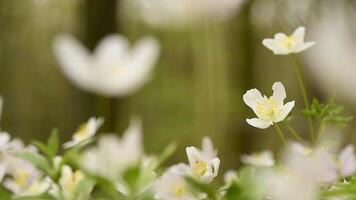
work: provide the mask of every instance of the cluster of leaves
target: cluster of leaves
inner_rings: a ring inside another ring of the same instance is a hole
[[[351,200],[356,199],[356,176],[353,176],[349,178],[342,181],[341,182],[327,188],[322,194],[322,199],[328,200],[331,199],[349,199]]]
[[[318,100],[314,98],[310,108],[303,110],[303,114],[308,117],[312,117],[318,119],[321,123],[326,124],[333,124],[344,125],[351,121],[353,117],[349,116],[346,116],[342,115],[342,111],[344,110],[344,106],[339,105],[334,102],[334,100],[330,100],[330,101],[326,103],[322,103]]]

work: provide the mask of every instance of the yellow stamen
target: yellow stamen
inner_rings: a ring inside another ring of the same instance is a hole
[[[204,161],[196,161],[193,166],[193,170],[192,170],[194,175],[200,177],[204,175],[206,173],[207,169],[207,163]]]
[[[295,45],[295,38],[292,36],[290,36],[286,38],[282,41],[283,46],[284,46],[288,49],[290,49],[294,47]]]
[[[264,120],[271,120],[275,119],[278,114],[279,114],[281,109],[280,108],[278,105],[278,103],[272,98],[267,99],[267,98],[262,101],[258,103],[257,104],[256,109],[256,113],[259,117],[260,118]]]
[[[82,139],[86,138],[88,131],[88,127],[86,123],[84,124],[82,124],[77,130],[74,134],[74,136],[78,138],[78,139]]]
[[[180,182],[177,182],[173,184],[171,190],[172,188],[172,192],[178,197],[183,197],[186,192],[186,190],[184,184]]]

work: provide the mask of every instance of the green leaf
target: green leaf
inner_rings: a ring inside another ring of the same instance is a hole
[[[303,114],[308,117],[313,117],[319,119],[321,123],[328,124],[335,124],[344,125],[349,122],[352,118],[351,116],[343,116],[341,111],[345,110],[343,106],[337,104],[332,100],[326,103],[322,103],[317,100],[318,99],[313,99],[313,101],[309,109],[303,110]]]
[[[210,185],[206,184],[203,183],[198,181],[191,177],[187,177],[185,178],[187,182],[192,188],[194,190],[198,193],[203,193],[207,194],[209,200],[210,199],[217,199],[214,188]]]
[[[238,181],[233,182],[226,190],[226,192],[223,198],[223,200],[261,200],[263,196],[261,189],[260,191],[258,185],[255,180],[256,180],[254,170],[250,168],[244,168],[239,172],[239,176]]]
[[[42,170],[46,173],[51,176],[52,174],[51,167],[49,161],[43,156],[39,154],[30,152],[20,152],[16,153],[16,156],[29,162],[35,166]]]
[[[13,199],[11,197],[11,193],[1,185],[0,186],[0,199],[3,200],[9,200]]]
[[[170,157],[173,155],[177,148],[177,145],[174,143],[172,143],[168,145],[158,156],[156,162],[153,167],[153,169],[156,169],[158,167]]]
[[[57,129],[53,129],[49,138],[47,142],[47,147],[49,152],[49,156],[52,157],[56,156],[58,152],[59,146],[59,142],[58,131]]]
[[[80,181],[78,185],[76,186],[75,191],[75,196],[74,194],[76,200],[85,200],[89,199],[91,191],[95,184],[95,180],[91,179],[92,178],[85,177],[84,179]]]
[[[46,155],[46,156],[51,157],[51,152],[48,148],[47,145],[41,142],[37,141],[32,141],[32,144],[36,146],[40,151],[41,152]]]
[[[39,141],[33,141],[32,143],[44,154],[49,158],[52,158],[57,155],[59,147],[59,142],[58,131],[57,129],[53,129],[51,132],[51,134],[47,142],[47,144],[45,144]]]

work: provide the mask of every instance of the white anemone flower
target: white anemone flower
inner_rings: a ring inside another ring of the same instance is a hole
[[[284,104],[284,100],[286,97],[286,92],[284,87],[282,83],[277,82],[272,85],[273,95],[269,98],[265,96],[262,96],[259,90],[255,89],[248,90],[243,96],[244,102],[254,111],[258,118],[248,119],[246,120],[248,124],[257,128],[263,129],[267,128],[275,123],[282,121],[286,118],[293,108],[296,102],[292,101]]]
[[[355,65],[356,61],[356,46],[355,29],[356,21],[354,20],[356,16],[352,9],[350,11],[350,6],[348,2],[332,1],[324,1],[322,7],[322,12],[320,12],[313,22],[311,26],[310,32],[313,38],[316,38],[318,45],[310,50],[305,56],[308,65],[307,69],[312,81],[329,97],[337,97],[338,100],[347,102],[351,105],[355,105],[356,99],[356,93],[350,91],[350,86],[356,85],[356,78],[355,80],[356,69]],[[327,11],[332,10],[332,12]]]
[[[193,0],[195,1],[187,0],[137,0],[133,1],[129,0],[130,1],[126,1],[129,5],[133,5],[138,12],[143,21],[150,25],[158,27],[169,28],[183,28],[195,24],[205,22],[203,21],[211,19],[215,20],[222,21],[227,19],[236,13],[242,6],[245,0]]]
[[[356,171],[356,159],[354,147],[353,145],[348,145],[342,150],[339,156],[337,161],[337,165],[339,170],[339,174],[343,177],[346,177],[351,175],[355,173]]]
[[[295,171],[294,172],[306,177],[313,177],[313,181],[320,183],[331,183],[339,178],[338,169],[334,154],[330,152],[328,148],[324,146],[321,146],[310,150],[302,151],[298,148],[292,147],[288,149],[284,155],[283,163],[291,170]],[[303,145],[298,145],[301,147]]]
[[[259,153],[254,153],[250,155],[242,155],[241,160],[244,164],[246,164],[257,167],[269,167],[274,165],[275,161],[273,157],[273,153],[271,151],[267,150],[266,150]]]
[[[287,35],[283,33],[279,33],[275,34],[274,39],[264,39],[262,43],[266,47],[271,50],[274,54],[279,55],[287,55],[293,53],[298,53],[303,51],[309,48],[314,45],[315,45],[315,42],[304,42],[305,31],[305,27],[298,27],[291,36],[287,36]]]
[[[157,40],[151,37],[146,37],[137,42],[130,50],[128,40],[120,35],[110,35],[103,39],[96,48],[93,54],[90,54],[88,50],[74,38],[69,35],[59,35],[54,43],[54,52],[60,66],[64,73],[74,84],[80,88],[103,96],[116,97],[125,96],[136,91],[144,85],[150,79],[150,74],[159,54],[159,44]]]
[[[91,117],[87,122],[81,125],[73,135],[72,138],[72,140],[63,144],[63,147],[66,148],[71,148],[80,144],[86,141],[94,136],[99,128],[103,124],[104,120],[103,118],[99,118]]]
[[[59,185],[61,189],[62,193],[62,196],[66,199],[73,199],[77,188],[80,183],[84,180],[84,174],[79,170],[73,172],[72,168],[66,165],[65,164],[62,168],[61,172],[61,176],[59,180]],[[90,193],[90,190],[86,192]]]
[[[47,191],[50,187],[52,183],[49,177],[43,178],[42,173],[36,168],[31,164],[21,159],[13,158],[11,161],[11,166],[13,167],[8,167],[8,174],[10,177],[5,179],[3,185],[8,189],[14,193],[14,196],[36,196],[42,194]]]
[[[294,171],[290,171],[284,168],[282,169],[277,169],[273,168],[259,176],[262,189],[264,191],[266,199],[281,200],[302,200],[300,199],[307,200],[318,200],[318,184],[312,180],[313,176],[310,177],[302,176],[298,173],[294,173]]]
[[[153,190],[155,199],[162,200],[196,200],[199,199],[195,197],[191,192],[188,184],[185,180],[184,174],[180,173],[180,169],[177,169],[182,167],[182,164],[178,164],[171,167],[159,178],[157,179],[153,185],[152,190]]]
[[[19,139],[16,138],[12,139],[9,133],[5,132],[0,132],[0,152],[3,154],[11,153],[19,151],[24,149],[25,147],[24,143]]]
[[[224,181],[224,183],[228,185],[238,180],[238,176],[236,171],[234,170],[230,170],[226,171],[223,177]]]
[[[187,147],[186,150],[187,156],[189,161],[190,173],[192,176],[203,182],[208,183],[212,181],[217,176],[220,164],[220,159],[216,157],[216,152],[213,147],[210,138],[204,138],[202,147],[203,146],[202,150],[200,150],[195,147]]]
[[[143,157],[142,131],[141,122],[139,119],[133,118],[131,120],[129,128],[126,130],[121,139],[114,135],[107,135],[103,136],[99,139],[97,147],[94,147],[85,152],[81,161],[83,168],[94,174],[101,176],[110,180],[117,181],[122,173],[127,169],[138,164]]]

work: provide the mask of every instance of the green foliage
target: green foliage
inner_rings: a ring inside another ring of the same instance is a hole
[[[49,161],[43,156],[37,153],[30,152],[24,151],[25,152],[20,152],[16,153],[16,156],[29,162],[40,169],[47,174],[51,176],[53,175],[53,171]]]
[[[30,196],[20,197],[14,198],[11,200],[55,200],[54,198],[48,195],[43,195],[39,196]]]
[[[85,178],[81,181],[79,183],[76,187],[74,193],[74,198],[72,199],[79,200],[86,200],[90,199],[90,192],[94,186],[95,184],[95,180],[92,180],[94,179],[87,177],[83,177]]]
[[[325,200],[332,199],[339,199],[352,200],[356,199],[356,176],[352,177],[347,181],[340,182],[330,187],[329,189],[322,193],[322,199],[327,199]]]
[[[11,200],[11,193],[1,185],[0,186],[0,199],[3,200]]]
[[[303,111],[303,114],[308,117],[313,117],[318,119],[321,123],[328,124],[335,124],[344,125],[349,122],[352,118],[351,116],[343,116],[342,113],[343,109],[344,111],[344,106],[339,105],[337,104],[332,100],[326,103],[322,103],[318,101],[318,100],[314,98],[310,108]]]
[[[186,177],[186,181],[197,194],[202,193],[206,194],[207,195],[207,199],[209,199],[213,200],[217,199],[217,195],[216,195],[214,187],[211,185],[206,184],[202,183],[191,177]]]
[[[259,190],[255,181],[255,177],[253,169],[249,168],[245,168],[240,171],[238,180],[234,181],[226,190],[226,192],[223,198],[223,200],[261,200],[262,198],[262,194]]]
[[[50,158],[52,158],[57,155],[59,147],[59,140],[58,131],[57,129],[53,129],[51,132],[51,134],[46,144],[43,143],[38,141],[33,141],[33,144],[44,154]]]
[[[177,148],[177,145],[174,143],[172,143],[168,145],[158,156],[154,158],[155,160],[156,161],[152,161],[152,169],[156,169],[158,167],[163,163],[169,158],[173,155]]]

